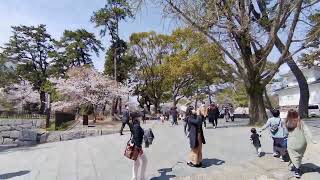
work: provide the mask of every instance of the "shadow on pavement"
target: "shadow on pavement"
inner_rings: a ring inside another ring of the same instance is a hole
[[[160,169],[157,171],[161,174],[160,175],[159,177],[154,177],[149,180],[169,180],[171,178],[177,177],[174,175],[167,175],[167,173],[172,172],[172,168],[162,168],[164,169]]]
[[[24,170],[26,171],[21,171],[10,173],[2,174],[0,175],[0,179],[9,179],[15,177],[24,175],[30,173],[30,171]]]
[[[202,164],[203,164],[203,168],[212,167],[210,166],[217,165],[221,165],[225,163],[225,161],[223,160],[212,158],[214,159],[203,159]]]
[[[32,145],[32,146],[16,147],[12,148],[8,148],[0,149],[0,154],[7,154],[16,152],[21,151],[31,151],[41,149],[47,149],[51,148],[50,146],[44,147],[38,147],[38,145]]]
[[[312,163],[305,163],[307,164],[302,164],[301,168],[303,173],[304,174],[314,172],[318,172],[320,175],[320,167]]]

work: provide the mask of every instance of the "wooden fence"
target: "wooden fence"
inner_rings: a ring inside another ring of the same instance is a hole
[[[45,119],[46,117],[46,115],[45,114],[41,114],[37,112],[23,111],[0,111],[0,118],[9,118],[7,119],[11,118],[18,119],[16,118],[27,119]],[[54,113],[51,113],[51,118],[54,118]]]

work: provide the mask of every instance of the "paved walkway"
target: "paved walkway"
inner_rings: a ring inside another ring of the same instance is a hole
[[[148,127],[153,126],[153,130],[155,134],[155,139],[154,143],[150,148],[145,150],[149,161],[147,172],[149,179],[156,180],[167,180],[172,178],[185,179],[235,179],[232,177],[243,177],[238,174],[248,174],[250,178],[257,178],[256,174],[268,176],[268,172],[277,173],[274,168],[270,171],[267,169],[276,165],[286,166],[286,164],[270,157],[272,143],[267,133],[263,134],[262,140],[263,150],[267,153],[265,157],[260,158],[256,157],[254,150],[249,140],[250,132],[250,127],[231,127],[235,124],[242,125],[247,122],[243,120],[232,124],[221,123],[222,128],[214,129],[210,128],[205,130],[205,135],[207,143],[204,147],[204,164],[206,168],[197,169],[186,166],[186,159],[189,152],[188,141],[184,135],[181,125],[170,128],[169,124],[163,124],[159,123],[155,124],[150,123],[143,126]],[[53,179],[64,180],[130,180],[132,161],[123,157],[123,153],[126,142],[129,138],[129,134],[120,137],[118,134],[109,135],[76,140],[44,144],[38,146],[8,150],[0,152],[0,179],[9,179],[16,180],[20,179],[33,180],[49,180]],[[312,155],[305,158],[305,163],[312,163],[317,171],[320,164],[320,158],[310,158]],[[303,175],[312,179],[320,179],[320,173],[314,172]],[[313,147],[312,151],[313,153],[320,149]],[[257,163],[257,166],[249,166],[253,162]],[[236,179],[250,179],[244,177]]]

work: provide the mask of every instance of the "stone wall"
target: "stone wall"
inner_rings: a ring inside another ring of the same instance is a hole
[[[0,122],[0,144],[15,144],[19,146],[22,145],[27,145],[36,144],[39,142],[40,136],[45,133],[39,129],[44,128],[45,128],[45,120],[43,119],[1,119]]]
[[[48,142],[66,141],[69,140],[84,138],[89,137],[99,136],[111,134],[120,132],[118,130],[110,129],[87,129],[85,130],[80,130],[62,131],[56,131],[48,132],[42,135],[41,143]]]
[[[39,119],[25,119],[21,120],[17,119],[16,120],[10,119],[0,120],[0,146],[18,146],[35,145],[35,144],[51,142],[62,141],[77,139],[89,137],[105,135],[114,133],[118,133],[118,130],[112,129],[79,129],[67,131],[54,131],[48,132],[44,130],[45,126],[45,120]]]

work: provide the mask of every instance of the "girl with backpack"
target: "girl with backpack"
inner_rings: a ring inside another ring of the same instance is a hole
[[[269,128],[271,135],[273,139],[273,156],[282,158],[284,160],[285,157],[283,156],[287,155],[286,145],[287,131],[285,127],[285,122],[279,117],[280,115],[280,111],[278,110],[272,110],[271,112],[273,116],[273,117],[268,119],[267,123],[263,126],[260,132],[261,132],[266,129]]]

